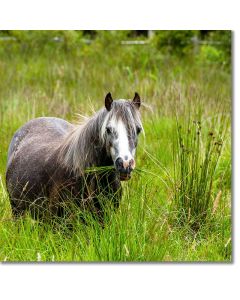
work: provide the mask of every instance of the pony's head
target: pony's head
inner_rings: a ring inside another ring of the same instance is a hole
[[[135,168],[135,156],[139,133],[143,130],[143,127],[140,118],[139,110],[141,103],[140,97],[137,92],[132,101],[123,100],[123,99],[113,101],[112,97],[110,93],[108,93],[105,98],[105,108],[107,112],[101,130],[101,137],[106,147],[107,154],[111,157],[113,162],[116,169],[120,175],[120,180],[126,180],[130,179],[132,170]]]

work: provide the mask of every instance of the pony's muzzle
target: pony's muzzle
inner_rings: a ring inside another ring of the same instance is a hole
[[[120,180],[124,180],[122,181],[129,180],[131,177],[131,173],[132,171],[135,167],[135,163],[134,159],[126,160],[124,160],[120,157],[118,157],[115,162],[115,164],[116,168],[120,175]]]

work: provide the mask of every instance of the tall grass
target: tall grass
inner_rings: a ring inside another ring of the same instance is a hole
[[[189,222],[193,228],[198,229],[211,214],[213,210],[215,191],[213,186],[217,168],[221,153],[223,142],[222,132],[216,132],[217,128],[212,131],[204,132],[202,126],[202,121],[200,120],[191,121],[191,119],[184,123],[184,128],[177,120],[177,139],[176,152],[173,153],[176,157],[175,171],[176,181],[175,199],[181,222],[185,223]]]
[[[0,49],[0,235],[0,259],[8,261],[231,261],[231,153],[230,114],[231,78],[229,71],[216,64],[212,64],[196,61],[191,57],[180,59],[164,55],[151,45],[137,46],[122,46],[117,42],[111,43],[102,36],[91,45],[78,45],[73,48],[63,49],[57,44],[46,45],[40,49],[16,44],[6,45]],[[7,151],[11,138],[16,130],[30,119],[40,116],[56,116],[72,121],[77,121],[76,113],[92,114],[92,107],[96,110],[103,106],[105,93],[111,91],[114,98],[131,98],[137,90],[150,109],[141,107],[145,136],[140,137],[136,160],[137,167],[130,181],[123,184],[123,197],[118,210],[114,210],[110,203],[104,208],[104,226],[91,214],[86,210],[80,210],[70,207],[74,214],[68,214],[66,219],[49,222],[33,221],[29,215],[16,221],[12,219],[11,210],[4,180],[5,176]]]

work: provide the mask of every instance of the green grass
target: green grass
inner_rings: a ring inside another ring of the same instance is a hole
[[[56,45],[47,45],[41,50],[18,46],[13,43],[1,45],[0,52],[0,210],[0,260],[5,261],[173,261],[231,261],[231,131],[230,124],[231,96],[231,74],[218,64],[200,63],[192,57],[179,59],[163,55],[151,45],[139,46],[120,46],[115,42],[109,47],[98,39],[93,45],[82,45],[77,49],[67,51]],[[120,208],[115,213],[108,207],[105,214],[106,224],[104,229],[86,212],[84,213],[85,223],[75,220],[71,231],[65,219],[56,224],[35,222],[28,216],[16,221],[12,220],[11,211],[5,184],[5,177],[7,150],[12,136],[17,129],[30,119],[39,116],[54,116],[76,121],[77,113],[92,114],[92,107],[96,110],[103,106],[105,94],[110,91],[114,98],[131,98],[137,90],[148,107],[141,107],[145,134],[141,136],[137,154],[137,169],[129,182],[123,183],[124,193]],[[201,121],[201,134],[195,138],[198,121]],[[220,151],[214,146],[215,141],[222,143]],[[180,138],[185,142],[186,149],[181,148]],[[212,141],[212,131],[216,140]]]

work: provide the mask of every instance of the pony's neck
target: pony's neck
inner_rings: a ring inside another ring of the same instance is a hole
[[[98,166],[108,166],[113,164],[112,159],[107,154],[105,146],[103,142],[100,137],[101,123],[100,125],[98,121],[97,116],[95,116],[82,125],[77,125],[69,135],[65,139],[62,144],[60,148],[59,157],[61,161],[65,168],[72,172],[77,176],[81,176],[87,168]]]

